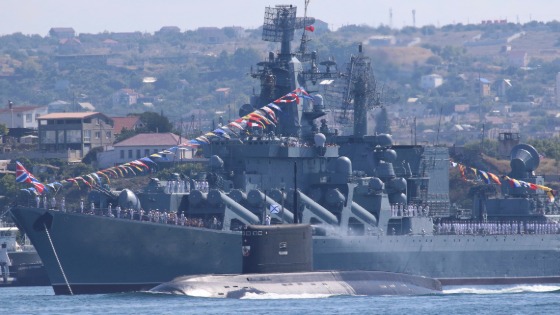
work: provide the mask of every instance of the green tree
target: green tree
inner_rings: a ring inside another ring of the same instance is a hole
[[[7,174],[0,178],[0,190],[1,194],[5,196],[7,198],[6,202],[9,203],[15,201],[17,191],[17,187],[15,179],[15,175]]]
[[[0,136],[7,135],[8,133],[8,129],[6,125],[4,124],[0,124]]]
[[[140,119],[143,123],[145,127],[141,128],[141,132],[157,132],[161,133],[166,132],[171,132],[173,125],[170,123],[168,118],[155,112],[145,112],[140,115]]]

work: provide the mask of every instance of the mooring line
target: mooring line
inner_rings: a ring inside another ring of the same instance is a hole
[[[49,232],[45,224],[43,224],[48,238],[55,257],[57,261],[59,267],[61,271],[63,277],[70,293],[70,295],[73,295],[73,293],[70,285],[68,281],[60,261],[56,251]]]

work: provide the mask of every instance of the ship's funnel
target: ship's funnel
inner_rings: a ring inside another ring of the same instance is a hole
[[[530,176],[534,170],[538,167],[540,163],[540,159],[539,155],[537,151],[533,146],[526,144],[518,144],[512,148],[511,155],[510,165],[512,170],[511,171],[510,176],[514,178],[526,178]]]

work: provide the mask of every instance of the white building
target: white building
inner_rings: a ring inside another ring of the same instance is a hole
[[[443,83],[443,79],[441,75],[435,74],[431,74],[429,75],[425,75],[421,77],[421,81],[420,84],[421,88],[426,89],[431,89],[436,88],[442,85]]]
[[[107,168],[119,164],[125,163],[164,151],[159,161],[179,162],[188,159],[192,159],[194,151],[189,147],[178,147],[180,144],[187,144],[187,139],[181,139],[179,136],[172,133],[141,133],[113,145],[113,149],[105,152],[98,153],[97,158],[98,163],[97,168]],[[174,147],[178,148],[170,151],[166,151]]]
[[[0,124],[4,124],[9,128],[21,128],[38,129],[38,123],[37,118],[48,113],[48,107],[30,106],[23,106],[15,107],[10,108],[6,108],[0,109]]]

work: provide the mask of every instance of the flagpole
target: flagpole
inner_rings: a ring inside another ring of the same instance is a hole
[[[284,215],[284,189],[282,186],[281,191],[281,223],[284,224],[284,219],[283,221]]]

